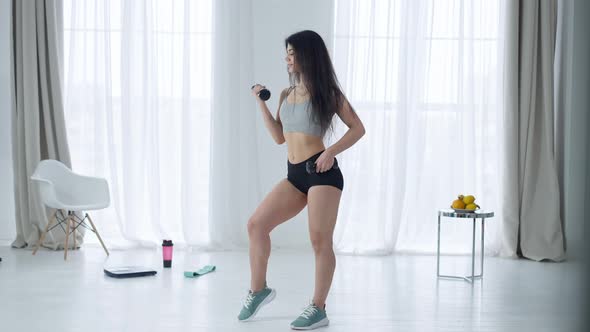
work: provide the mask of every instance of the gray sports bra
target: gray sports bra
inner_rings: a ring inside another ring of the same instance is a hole
[[[292,104],[287,102],[286,96],[280,108],[280,117],[283,128],[283,132],[301,132],[308,135],[322,137],[321,126],[312,119],[311,108],[312,106],[309,100],[301,103]]]

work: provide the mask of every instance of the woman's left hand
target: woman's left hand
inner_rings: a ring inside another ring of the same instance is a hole
[[[316,166],[316,172],[318,173],[322,173],[327,171],[331,169],[334,163],[334,159],[335,157],[332,153],[327,150],[325,150],[316,160],[315,162]]]

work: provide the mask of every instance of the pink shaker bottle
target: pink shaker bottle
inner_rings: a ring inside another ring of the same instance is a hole
[[[170,268],[172,264],[173,249],[173,245],[172,240],[163,240],[162,246],[163,258],[163,264],[164,268]]]

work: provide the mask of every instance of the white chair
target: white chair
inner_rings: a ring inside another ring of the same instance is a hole
[[[82,226],[96,234],[107,255],[109,254],[90,216],[86,213],[81,220],[75,212],[102,209],[108,207],[110,203],[109,188],[106,179],[77,175],[61,162],[54,160],[42,160],[30,179],[38,183],[41,200],[47,206],[56,210],[39,239],[33,252],[34,256],[48,231],[65,223],[66,229],[64,252],[64,260],[67,260],[68,242],[69,236],[73,233],[74,248],[76,248],[76,228]],[[86,220],[90,222],[91,228],[86,224]],[[55,220],[59,221],[52,227]]]

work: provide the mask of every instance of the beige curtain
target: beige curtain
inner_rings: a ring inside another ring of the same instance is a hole
[[[46,210],[39,198],[37,189],[28,179],[41,159],[57,159],[71,167],[69,151],[66,137],[62,95],[62,37],[63,31],[61,21],[62,9],[60,0],[42,0],[28,1],[12,0],[11,42],[12,130],[16,229],[17,236],[11,246],[18,248],[30,248],[35,245],[48,220]],[[49,233],[43,245],[54,249],[62,248],[65,234],[59,227]]]
[[[557,2],[548,0],[538,1],[522,1],[507,1],[507,23],[505,53],[505,103],[504,124],[503,195],[502,228],[503,254],[509,256],[521,256],[539,261],[546,259],[558,261],[565,258],[564,240],[560,215],[560,194],[557,174],[555,136],[554,87],[554,68],[557,19]]]

